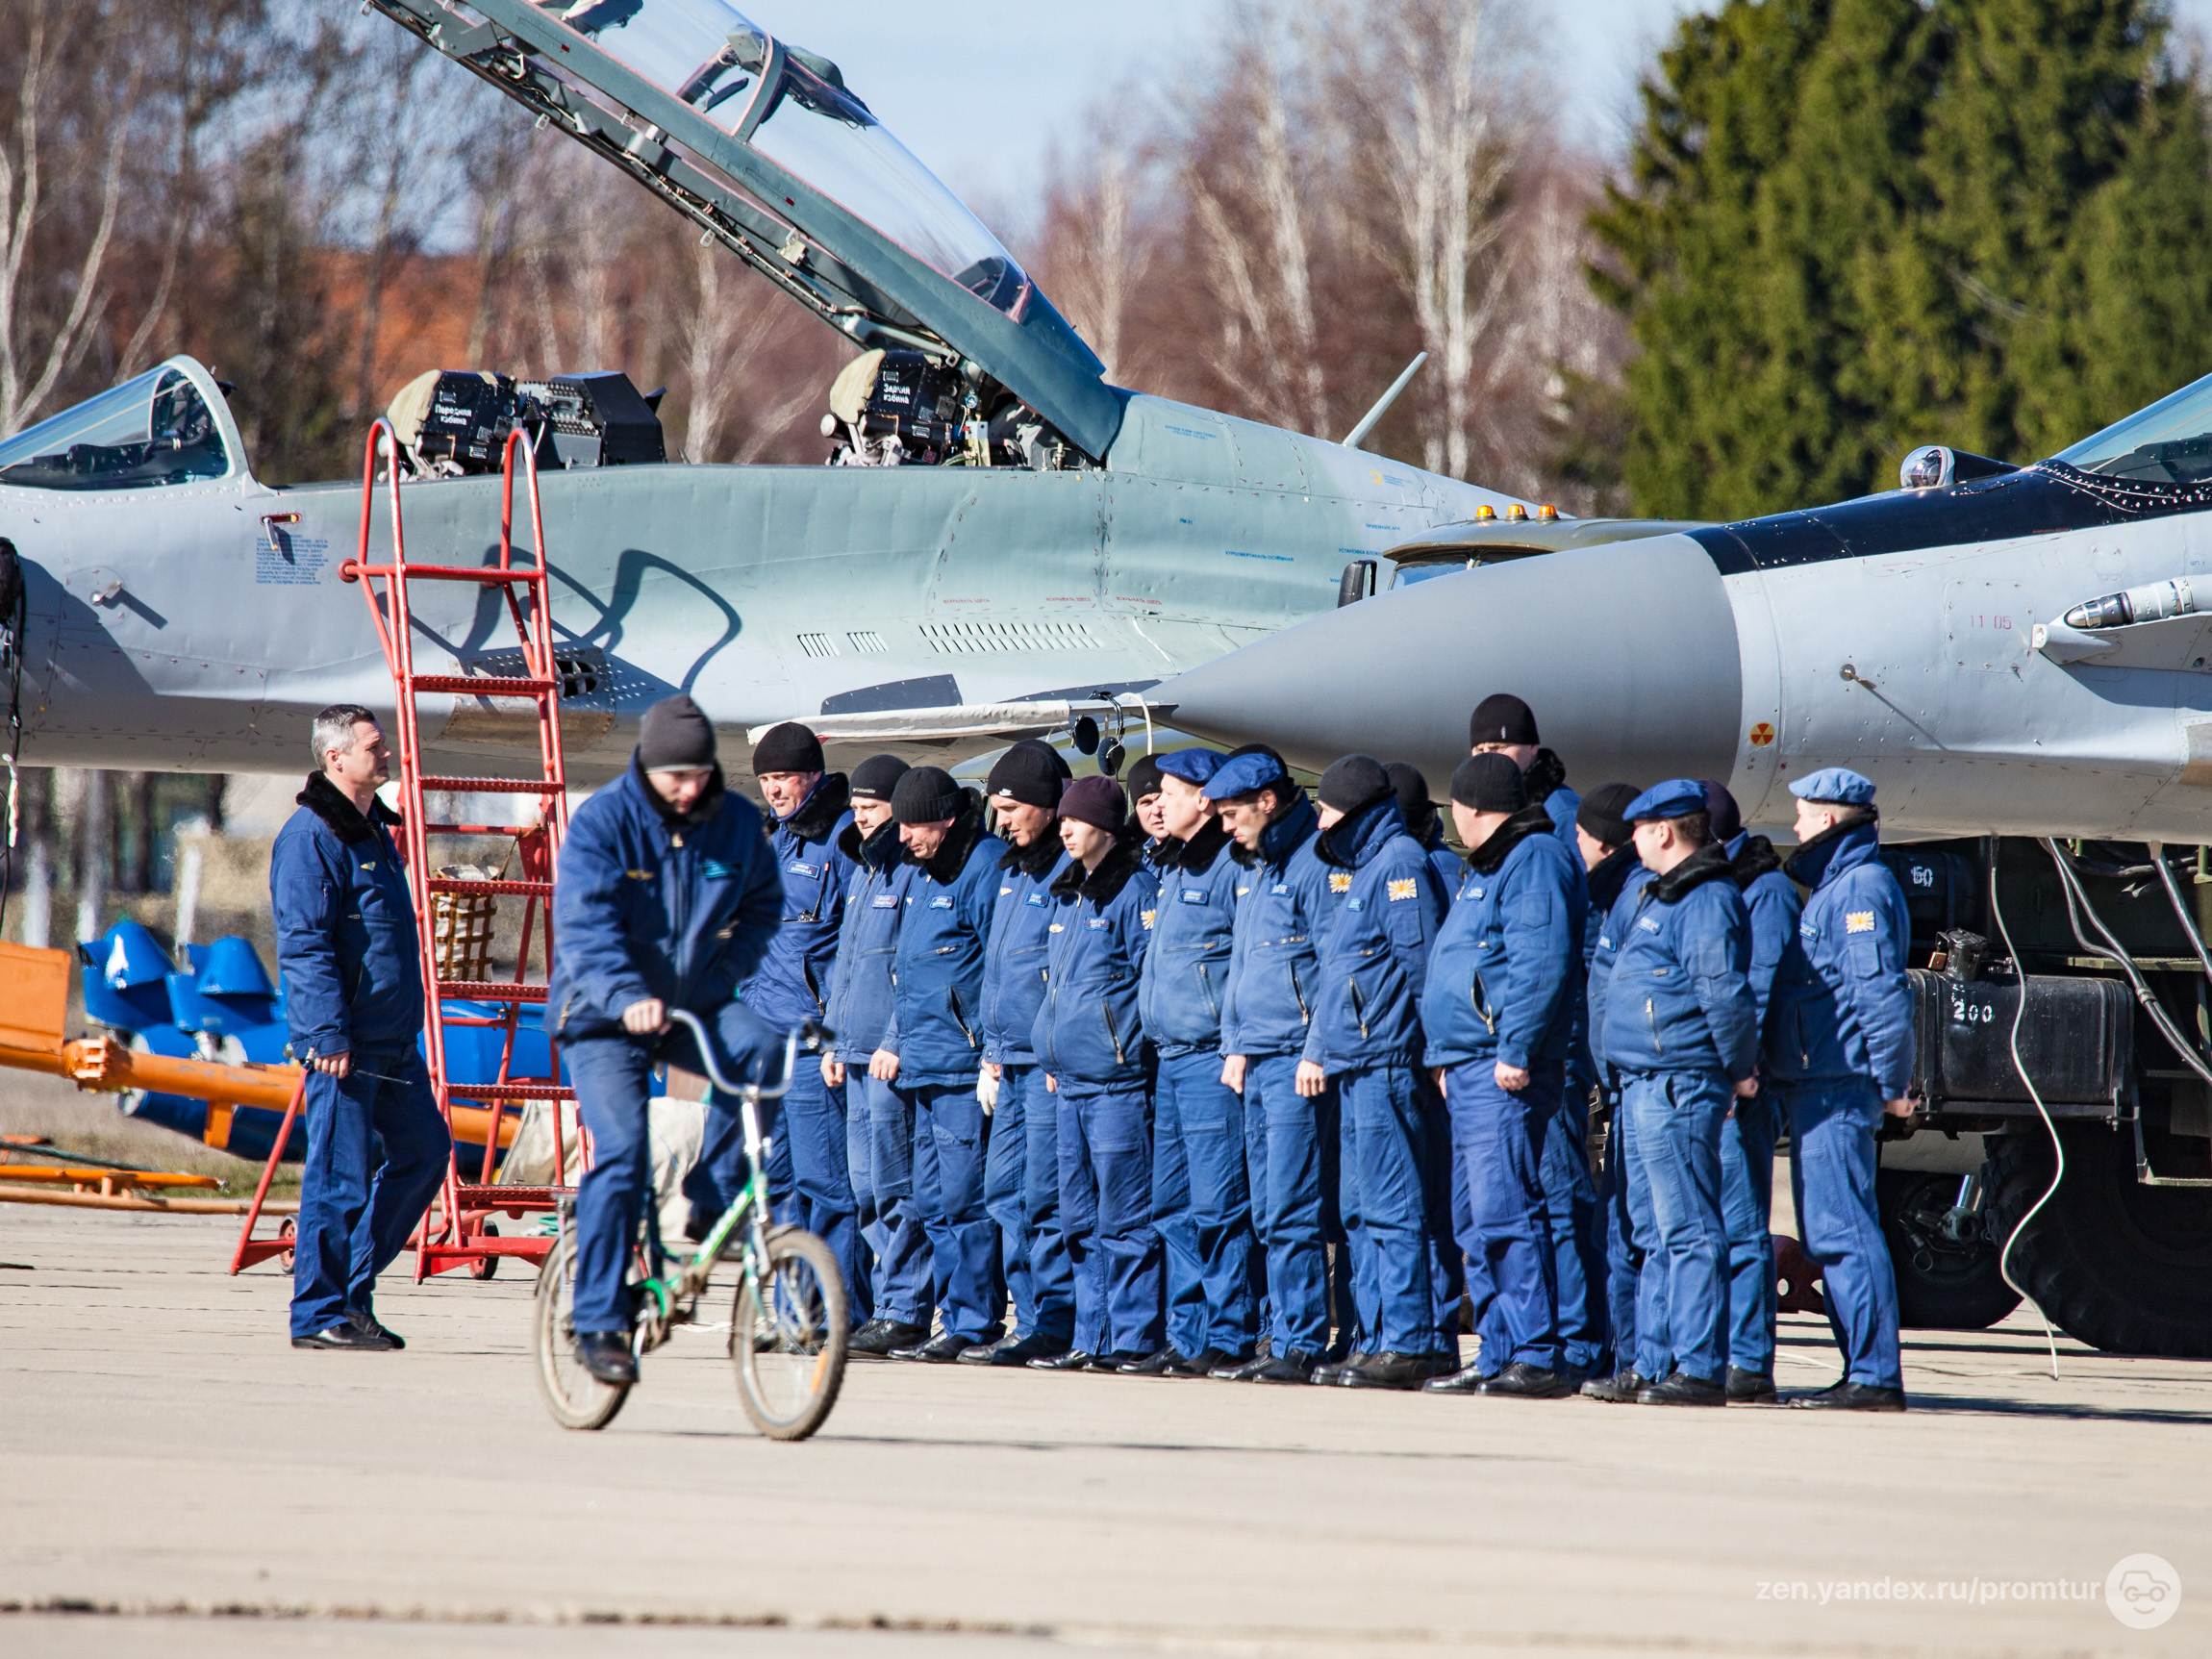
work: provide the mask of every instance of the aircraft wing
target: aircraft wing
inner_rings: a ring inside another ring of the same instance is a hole
[[[864,347],[918,349],[943,362],[964,360],[1012,391],[1090,458],[1101,459],[1121,422],[1122,398],[1104,384],[1102,365],[993,235],[879,122],[829,60],[773,38],[721,0],[473,0],[465,11],[446,0],[370,0],[366,2],[656,193],[790,295]]]
[[[878,711],[844,715],[797,716],[825,742],[950,743],[991,739],[1005,742],[1068,731],[1086,716],[1097,723],[1140,717],[1156,725],[1174,712],[1172,704],[1148,704],[1133,693],[1123,700],[1050,700]],[[747,742],[758,742],[771,727],[767,723],[747,729]]]

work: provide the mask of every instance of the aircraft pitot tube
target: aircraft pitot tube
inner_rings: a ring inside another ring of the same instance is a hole
[[[2067,626],[2086,630],[2099,630],[2154,621],[2194,614],[2197,609],[2188,578],[2175,578],[2136,587],[2092,600],[2069,610],[2063,618]]]

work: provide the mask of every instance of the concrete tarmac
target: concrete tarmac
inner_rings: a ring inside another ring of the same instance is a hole
[[[228,1278],[231,1222],[0,1206],[0,1649],[13,1654],[673,1655],[1023,1655],[1051,1651],[1303,1656],[1439,1654],[2198,1655],[2212,1649],[2212,1367],[2099,1355],[2063,1339],[2055,1382],[2031,1311],[1985,1333],[1907,1333],[1908,1416],[1859,1418],[1768,1409],[1672,1411],[855,1363],[826,1430],[797,1446],[755,1437],[740,1411],[719,1332],[683,1332],[606,1432],[563,1434],[541,1410],[526,1352],[530,1278],[512,1265],[494,1282],[387,1280],[378,1310],[411,1344],[403,1355],[295,1353],[284,1340],[288,1281],[271,1266]],[[2169,1560],[2182,1583],[2178,1612],[2155,1630],[2126,1628],[2106,1605],[2107,1571],[2138,1551]],[[1783,1387],[1824,1385],[1837,1370],[1824,1324],[1784,1319]]]

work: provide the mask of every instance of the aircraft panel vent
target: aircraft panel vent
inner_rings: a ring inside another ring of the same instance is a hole
[[[853,650],[862,654],[887,654],[890,647],[879,633],[873,630],[856,630],[847,632],[846,638]]]
[[[817,658],[833,657],[839,654],[833,639],[827,633],[810,632],[797,635],[799,644],[807,656]]]
[[[920,631],[932,649],[941,654],[977,654],[1006,651],[1057,651],[1101,649],[1104,643],[1082,622],[964,622],[920,624]]]

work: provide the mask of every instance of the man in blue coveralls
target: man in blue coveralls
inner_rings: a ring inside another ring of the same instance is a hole
[[[1408,1389],[1456,1369],[1456,1341],[1445,1331],[1435,1269],[1437,1215],[1434,1199],[1445,1166],[1442,1114],[1420,1064],[1423,1047],[1418,1011],[1431,947],[1446,903],[1442,884],[1425,851],[1406,833],[1395,792],[1380,761],[1354,754],[1336,761],[1320,778],[1319,856],[1349,879],[1337,922],[1321,950],[1315,1018],[1321,1030],[1322,1070],[1341,1090],[1345,1199],[1362,1348],[1340,1367],[1317,1367],[1315,1382],[1358,1388]],[[1300,1068],[1300,1092],[1318,1091],[1323,1081]]]
[[[725,1074],[742,1075],[767,1061],[773,1030],[734,997],[738,985],[756,968],[780,924],[784,892],[757,808],[724,789],[712,724],[690,697],[679,693],[647,710],[628,772],[577,809],[560,855],[553,904],[559,944],[547,991],[547,1030],[560,1043],[577,1094],[586,1164],[576,1201],[576,1277],[573,1313],[578,1362],[604,1383],[635,1383],[631,1294],[624,1281],[651,1186],[648,1096],[653,1068],[664,1062],[704,1069],[688,1030],[670,1025],[669,1008],[690,1010],[716,1033]],[[736,1117],[736,1102],[716,1099],[709,1119]]]
[[[1258,746],[1229,756],[1206,786],[1236,843],[1242,877],[1229,978],[1221,1012],[1222,1082],[1243,1095],[1252,1202],[1265,1251],[1271,1355],[1216,1370],[1224,1379],[1304,1385],[1330,1350],[1331,1280],[1326,1253],[1334,1247],[1334,1295],[1347,1345],[1352,1321],[1348,1248],[1339,1208],[1341,1138],[1337,1091],[1325,1078],[1320,1029],[1312,1018],[1312,999],[1320,981],[1320,953],[1342,907],[1334,877],[1351,878],[1322,864],[1316,850],[1320,823],[1314,807],[1273,750]]]
[[[987,1205],[999,1228],[1003,1263],[1018,1319],[1017,1329],[996,1345],[978,1345],[961,1356],[964,1362],[1012,1367],[1067,1352],[1073,1339],[1074,1308],[1073,1275],[1060,1223],[1057,1102],[1046,1093],[1032,1043],[1034,1022],[1044,994],[1050,923],[1057,907],[1050,887],[1068,864],[1059,832],[1058,807],[1069,771],[1057,751],[1038,739],[1016,743],[993,765],[985,792],[1007,847],[999,862],[1000,880],[986,952],[981,1007],[987,1045],[977,1091],[992,1119],[987,1168]]]
[[[1847,768],[1827,767],[1793,783],[1800,845],[1785,867],[1792,879],[1813,891],[1776,975],[1764,1059],[1790,1125],[1793,1195],[1807,1255],[1821,1267],[1830,1322],[1847,1369],[1836,1384],[1790,1402],[1803,1408],[1904,1411],[1895,1273],[1876,1217],[1874,1135],[1884,1114],[1907,1116],[1914,1054],[1913,995],[1905,970],[1910,920],[1903,892],[1879,854],[1873,782]]]
[[[1771,1226],[1773,1154],[1779,1128],[1778,1106],[1765,1088],[1755,1096],[1735,1101],[1722,1131],[1722,1200],[1728,1250],[1729,1313],[1727,1391],[1730,1403],[1772,1403],[1776,1396],[1773,1381],[1777,1298]],[[1768,838],[1744,831],[1738,803],[1722,784],[1704,780],[1714,837],[1730,856],[1732,876],[1745,899],[1751,929],[1749,975],[1763,1031],[1775,973],[1798,928],[1801,899]]]
[[[792,1030],[807,1020],[823,1021],[845,899],[855,865],[837,843],[851,822],[849,783],[843,774],[827,774],[821,744],[806,727],[785,721],[770,728],[753,748],[752,768],[774,819],[768,832],[784,894],[782,922],[757,970],[741,986],[740,998],[777,1030]],[[789,1165],[790,1219],[824,1240],[837,1259],[854,1320],[866,1321],[871,1307],[868,1263],[860,1231],[849,1169],[846,1090],[825,1086],[819,1066],[802,1066],[780,1104],[775,1161]],[[702,1239],[744,1180],[742,1136],[728,1114],[719,1115],[690,1187],[694,1198],[691,1231]]]
[[[372,715],[364,707],[338,704],[315,716],[310,744],[317,764],[271,852],[271,897],[292,1052],[308,1070],[304,1110],[308,1139],[295,1240],[291,1339],[301,1348],[384,1352],[405,1345],[373,1315],[375,1278],[400,1252],[446,1171],[451,1144],[417,1043],[425,1014],[418,930],[403,867],[389,830],[397,821],[374,793],[390,774],[390,754]]]
[[[1649,789],[1626,809],[1639,856],[1651,872],[1598,993],[1602,996],[1601,1054],[1620,1072],[1634,1155],[1628,1177],[1647,1193],[1654,1238],[1640,1281],[1635,1371],[1655,1381],[1634,1396],[1642,1403],[1685,1406],[1724,1405],[1726,1247],[1721,1210],[1720,1133],[1731,1101],[1756,1093],[1757,1016],[1748,980],[1749,925],[1725,851],[1712,841],[1703,787],[1678,778]]]
[[[894,1358],[947,1364],[1003,1333],[1004,1294],[996,1230],[984,1202],[989,1122],[976,1091],[984,1054],[980,1014],[984,962],[1005,844],[985,831],[980,802],[941,767],[917,766],[899,778],[892,800],[902,842],[917,869],[909,887],[894,958],[892,1017],[868,1069],[913,1118],[912,1204],[930,1242],[936,1299],[943,1319],[938,1336],[892,1351]]]
[[[1581,863],[1559,839],[1544,806],[1528,804],[1521,769],[1507,756],[1481,753],[1461,764],[1451,784],[1455,823],[1469,851],[1461,884],[1432,951],[1421,1007],[1428,1064],[1438,1068],[1449,1114],[1454,1159],[1463,1167],[1468,1215],[1460,1237],[1482,1345],[1476,1365],[1425,1384],[1429,1391],[1556,1399],[1571,1394],[1576,1380],[1565,1373],[1549,1214],[1540,1173],[1545,1139],[1560,1103],[1581,986],[1581,924],[1588,901]]]
[[[1162,755],[1162,821],[1168,837],[1160,859],[1159,913],[1144,961],[1139,1008],[1141,1023],[1156,1048],[1152,1216],[1166,1250],[1167,1345],[1130,1369],[1137,1374],[1194,1377],[1244,1365],[1255,1348],[1261,1269],[1252,1223],[1243,1096],[1222,1082],[1220,1010],[1228,976],[1241,867],[1206,792],[1223,758],[1214,750],[1193,746]]]

